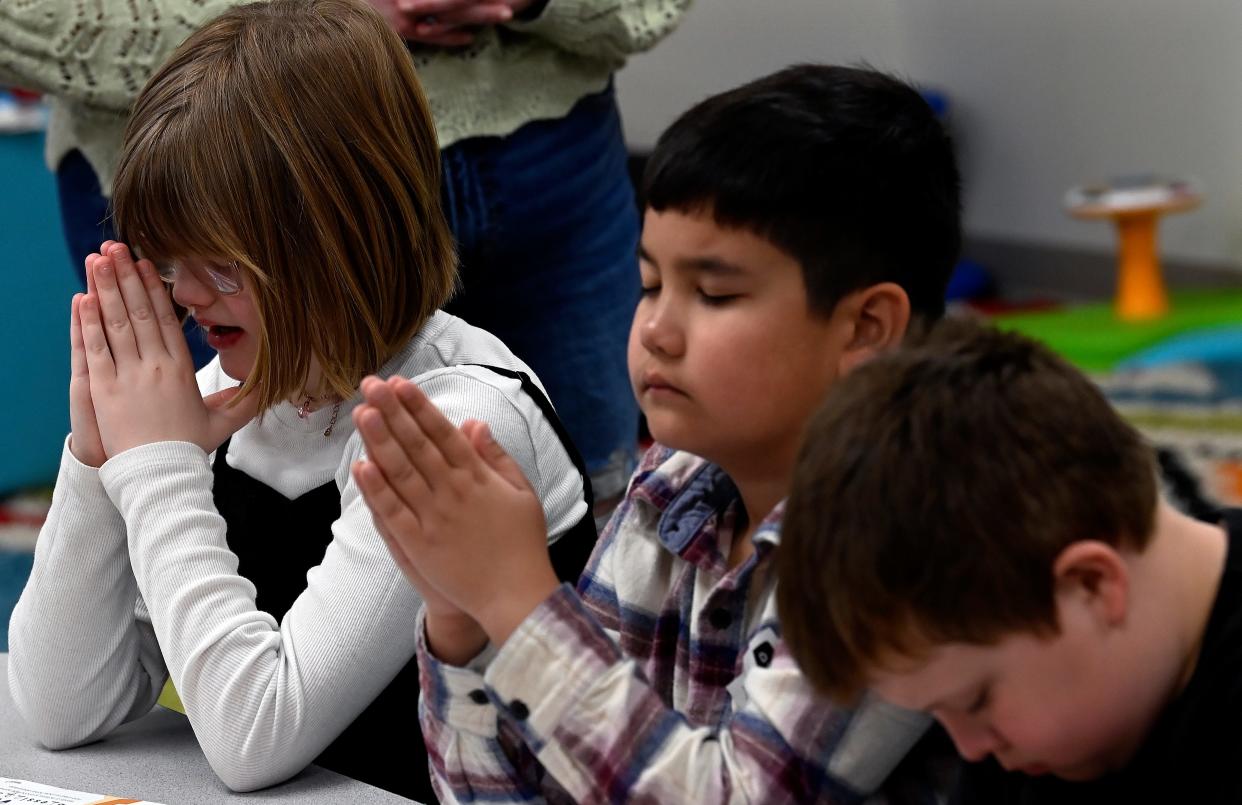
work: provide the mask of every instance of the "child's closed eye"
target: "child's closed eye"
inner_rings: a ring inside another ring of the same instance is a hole
[[[981,688],[978,694],[965,711],[972,715],[982,712],[990,704],[991,689],[990,685]]]
[[[700,288],[698,294],[703,303],[712,306],[722,306],[736,300],[741,297],[741,294],[727,294],[711,293]]]

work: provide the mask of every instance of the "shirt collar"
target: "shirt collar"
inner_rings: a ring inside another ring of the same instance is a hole
[[[714,516],[719,514],[740,497],[736,485],[722,468],[698,456],[656,445],[645,456],[634,479],[631,496],[655,510],[658,540],[673,553],[681,554]],[[784,499],[762,520],[751,538],[757,546],[779,544],[779,534],[784,508]]]

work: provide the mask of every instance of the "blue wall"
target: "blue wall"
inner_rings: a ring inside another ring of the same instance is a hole
[[[63,439],[68,429],[67,387],[69,368],[68,319],[70,300],[78,285],[61,233],[54,178],[42,162],[43,134],[28,134],[0,134],[0,389],[0,495],[21,487],[51,484],[55,479]]]

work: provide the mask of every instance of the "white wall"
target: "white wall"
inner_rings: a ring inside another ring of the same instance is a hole
[[[633,58],[617,79],[617,85],[628,142],[635,148],[650,148],[662,130],[682,112],[702,98],[799,61],[826,61],[849,63],[865,59],[878,68],[900,70],[901,33],[898,27],[897,6],[900,0],[696,0],[676,31],[649,52]]]
[[[956,100],[963,169],[967,180],[966,227],[975,234],[1076,246],[1112,248],[1112,234],[1105,225],[1068,219],[1058,203],[1067,188],[1088,178],[1149,171],[1195,175],[1205,182],[1208,200],[1197,212],[1165,218],[1161,232],[1165,254],[1191,260],[1237,262],[1242,253],[1242,4],[1234,0],[915,0],[901,0],[902,52],[912,76],[945,87]]]
[[[1105,224],[1071,220],[1060,208],[1065,189],[1086,179],[1150,171],[1198,176],[1207,186],[1207,203],[1197,211],[1165,219],[1161,231],[1163,253],[1185,260],[1235,264],[1242,260],[1242,2],[1232,0],[698,0],[678,32],[626,68],[618,82],[630,142],[645,147],[678,112],[701,97],[798,60],[849,62],[862,59],[946,91],[954,103],[953,125],[959,141],[966,186],[966,226],[969,234],[1075,248],[1112,250],[1112,233]]]

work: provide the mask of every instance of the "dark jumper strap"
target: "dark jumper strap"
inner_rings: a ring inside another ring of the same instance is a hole
[[[256,585],[256,605],[280,621],[306,587],[308,570],[321,563],[333,536],[330,526],[340,515],[340,492],[331,480],[292,501],[226,462],[228,440],[215,452],[213,494],[218,512],[226,520],[228,545],[238,558],[238,572]],[[416,721],[411,727],[410,714],[417,712],[419,689],[417,661],[412,657],[382,692],[315,760],[321,766],[424,803],[436,801],[425,763],[410,763],[410,759],[427,754]],[[582,476],[587,512],[581,520],[549,547],[549,556],[559,579],[575,585],[593,550],[597,537],[592,510],[592,494],[584,463],[543,391],[524,373],[488,366],[489,370],[520,381],[525,392],[536,402]],[[403,735],[402,741],[392,741],[391,735]]]
[[[484,364],[466,364],[482,367],[503,376],[518,380],[524,392],[534,401],[549,423],[581,476],[587,509],[582,519],[561,536],[557,541],[549,546],[550,558],[559,580],[576,585],[593,550],[598,537],[593,514],[594,502],[593,491],[585,463],[547,396],[533,381],[528,374],[520,371]]]

